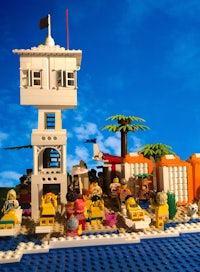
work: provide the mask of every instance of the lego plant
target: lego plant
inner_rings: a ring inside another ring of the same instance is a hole
[[[149,129],[149,127],[138,123],[144,122],[145,122],[145,120],[141,118],[133,116],[115,115],[105,119],[108,120],[117,121],[118,124],[111,124],[107,125],[102,128],[104,130],[108,129],[106,130],[113,132],[120,132],[121,134],[121,156],[124,157],[127,153],[127,136],[128,132],[135,132],[139,130],[144,130],[142,131]],[[137,123],[133,123],[133,122],[137,122]]]
[[[167,203],[169,207],[169,219],[172,220],[173,220],[176,214],[177,210],[176,204],[175,195],[174,193],[167,192],[167,196],[168,198]]]
[[[152,158],[156,161],[160,160],[161,157],[165,155],[169,155],[170,154],[175,155],[175,153],[171,150],[172,148],[171,146],[164,144],[160,143],[157,143],[153,144],[146,144],[141,146],[142,149],[138,152],[144,155],[143,156],[149,159]]]

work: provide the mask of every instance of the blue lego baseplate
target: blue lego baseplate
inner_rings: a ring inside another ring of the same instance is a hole
[[[19,263],[5,264],[0,265],[0,272],[47,272],[51,271],[58,272],[89,272],[93,271],[98,272],[106,271],[111,272],[153,272],[157,271],[162,272],[177,272],[181,271],[188,272],[200,272],[200,233],[191,233],[189,234],[182,234],[178,237],[171,238],[147,239],[143,240],[139,243],[135,244],[98,246],[61,249],[51,249],[49,253],[31,254],[24,255]]]
[[[24,242],[24,243],[33,242],[33,243],[41,245],[42,243],[37,237],[36,235],[23,235],[21,234],[15,237],[0,237],[0,251],[2,251],[15,250],[17,247],[19,243]]]

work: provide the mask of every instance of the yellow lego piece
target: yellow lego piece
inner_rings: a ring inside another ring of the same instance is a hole
[[[129,218],[134,221],[140,220],[144,220],[145,212],[142,208],[138,205],[133,197],[129,197],[126,201],[125,203],[126,205],[126,210],[127,208]]]
[[[52,226],[54,223],[54,217],[41,217],[40,220],[40,226]]]
[[[169,216],[168,204],[163,204],[165,205],[160,205],[155,207],[156,223],[156,227],[160,229],[164,229],[164,223],[168,220]]]

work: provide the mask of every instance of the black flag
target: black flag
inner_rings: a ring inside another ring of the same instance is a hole
[[[92,139],[88,139],[84,142],[87,143],[96,143],[96,138]]]
[[[40,21],[40,26],[39,24],[40,29],[43,29],[48,27],[48,16],[44,17],[46,18],[41,18]]]

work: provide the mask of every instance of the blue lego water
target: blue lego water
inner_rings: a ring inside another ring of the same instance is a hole
[[[62,249],[52,249],[48,253],[24,255],[19,263],[7,264],[0,265],[0,271],[3,272],[53,272],[99,272],[103,271],[114,272],[153,272],[157,271],[162,272],[200,272],[200,233],[191,233],[189,234],[183,234],[178,237],[172,238],[148,239],[141,240],[141,242],[137,244],[115,245],[85,247]]]
[[[18,244],[22,242],[26,243],[30,242],[34,242],[32,243],[40,245],[43,243],[39,240],[38,240],[36,235],[21,235],[21,234],[15,237],[0,237],[0,251],[16,250]],[[1,269],[0,271],[1,272]]]

